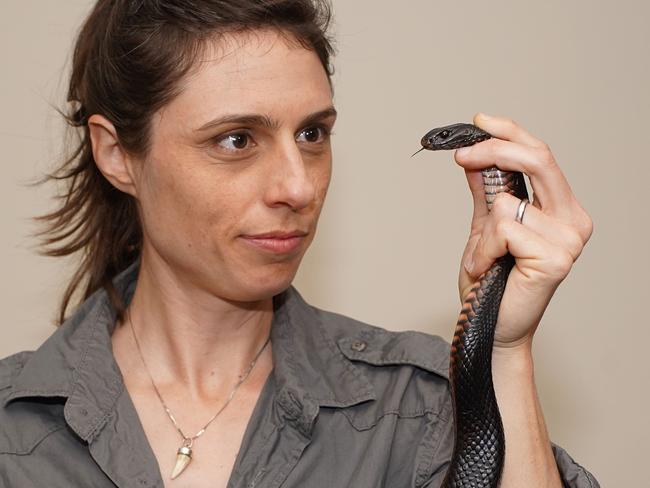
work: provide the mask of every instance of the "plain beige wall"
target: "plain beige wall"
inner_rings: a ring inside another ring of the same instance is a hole
[[[598,477],[603,486],[650,487],[650,473],[644,465],[650,443],[648,373],[649,222],[646,195],[650,175],[648,154],[650,93],[650,7],[646,1],[506,1],[476,2],[340,0],[334,2],[338,48],[335,101],[341,115],[335,131],[335,173],[317,239],[306,258],[295,284],[312,303],[391,329],[417,329],[451,338],[459,306],[456,285],[458,264],[468,230],[472,203],[461,168],[454,164],[451,153],[422,153],[410,160],[422,134],[434,126],[469,120],[476,111],[510,116],[551,145],[577,196],[595,220],[594,236],[548,308],[536,340],[536,375],[551,436]],[[87,0],[0,0],[2,81],[0,127],[4,173],[0,194],[3,235],[1,250],[3,325],[0,335],[0,357],[22,349],[35,349],[53,330],[51,323],[70,268],[65,263],[35,255],[29,218],[52,208],[52,188],[27,188],[23,183],[43,173],[61,155],[61,123],[49,103],[63,104],[72,38],[91,2]]]

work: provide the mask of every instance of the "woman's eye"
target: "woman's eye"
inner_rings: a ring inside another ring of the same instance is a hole
[[[247,134],[243,133],[232,133],[234,134],[229,134],[217,140],[217,144],[226,150],[233,151],[245,149],[250,145],[250,138]]]
[[[298,137],[299,142],[318,143],[323,141],[329,134],[328,130],[324,127],[315,126],[307,128],[301,131]]]

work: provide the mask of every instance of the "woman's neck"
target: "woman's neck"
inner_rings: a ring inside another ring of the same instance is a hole
[[[253,359],[264,345],[270,333],[273,314],[272,298],[256,302],[236,303],[221,299],[177,277],[165,266],[152,266],[142,260],[136,288],[124,322],[117,325],[113,334],[113,344],[128,352],[128,362],[133,371],[140,371],[141,381],[149,381],[133,336],[135,332],[145,362],[157,385],[182,384],[191,397],[200,397],[232,389],[239,379],[248,369]],[[263,356],[270,357],[270,344],[265,350]]]

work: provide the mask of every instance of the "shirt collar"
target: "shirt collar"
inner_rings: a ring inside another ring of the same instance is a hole
[[[123,378],[112,353],[111,336],[116,321],[116,312],[103,288],[90,297],[34,352],[14,379],[4,405],[17,398],[36,397],[60,397],[66,400],[64,411],[66,420],[82,439],[90,441],[111,413],[118,398],[124,389]],[[308,305],[293,286],[274,297],[274,314],[271,336],[274,366],[272,374],[276,388],[276,400],[289,421],[293,421],[304,434],[309,435],[320,406],[345,407],[376,398],[374,389],[363,372],[342,354],[317,310]],[[135,289],[139,268],[139,259],[118,275],[113,281],[119,294],[129,303]]]

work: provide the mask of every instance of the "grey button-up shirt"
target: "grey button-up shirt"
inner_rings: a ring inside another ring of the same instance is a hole
[[[274,298],[275,311],[271,331],[274,365],[248,423],[227,488],[439,487],[447,468],[453,445],[453,421],[447,376],[449,345],[439,337],[414,331],[393,332],[308,306],[293,287]],[[163,487],[159,468],[112,353],[110,337],[117,317],[105,291],[101,290],[86,300],[60,328],[35,352],[21,352],[0,361],[0,487],[22,488],[119,487],[140,488]],[[552,446],[566,487],[599,487],[593,476],[572,460],[565,450]],[[128,303],[136,286],[138,261],[115,278],[116,287]]]

